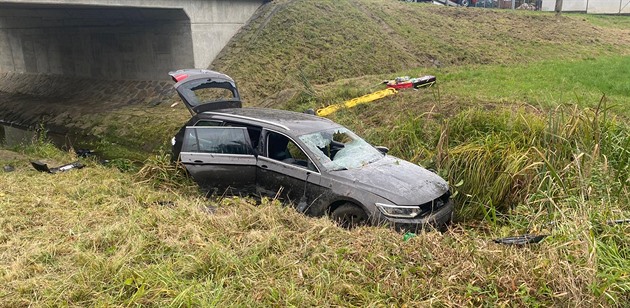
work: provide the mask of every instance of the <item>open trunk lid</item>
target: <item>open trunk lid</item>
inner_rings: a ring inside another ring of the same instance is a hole
[[[209,70],[195,69],[185,69],[169,72],[169,74],[176,83],[174,87],[192,115],[208,111],[229,108],[241,108],[242,105],[237,87],[233,79],[225,74]]]

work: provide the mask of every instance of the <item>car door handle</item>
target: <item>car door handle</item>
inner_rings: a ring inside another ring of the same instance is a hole
[[[264,169],[267,169],[269,167],[266,165],[261,165],[260,167]]]
[[[195,160],[194,163],[203,163],[203,161],[201,160]]]

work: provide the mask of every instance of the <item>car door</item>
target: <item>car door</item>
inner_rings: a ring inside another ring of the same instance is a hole
[[[274,197],[279,197],[285,201],[292,202],[297,206],[300,201],[304,201],[310,204],[322,194],[323,189],[320,185],[321,175],[317,167],[303,149],[291,138],[284,134],[269,130],[264,130],[259,148],[263,154],[258,156],[257,182],[262,193]]]
[[[203,188],[211,193],[224,194],[247,194],[255,191],[257,162],[246,127],[234,127],[216,126],[212,127],[192,126],[186,127],[185,131],[180,159],[193,179]]]

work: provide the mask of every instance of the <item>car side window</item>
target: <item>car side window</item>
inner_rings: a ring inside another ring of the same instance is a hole
[[[281,134],[273,132],[268,132],[267,137],[267,154],[268,158],[279,161],[313,171],[317,172],[317,169],[310,159],[298,145],[289,138]]]
[[[200,121],[196,122],[194,126],[220,126],[224,123],[223,122],[214,120],[198,120]]]
[[[232,127],[198,127],[187,127],[186,130],[182,150],[182,152],[191,152],[202,153],[223,154],[253,155],[253,151],[246,128]]]
[[[249,136],[252,146],[254,149],[258,149],[258,147],[262,130],[262,127],[258,126],[251,125],[238,123],[229,122],[225,122],[225,126],[236,127],[245,127]]]

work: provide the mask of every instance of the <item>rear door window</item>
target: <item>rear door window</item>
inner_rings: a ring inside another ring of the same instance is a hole
[[[183,145],[182,152],[221,154],[246,155],[254,155],[246,128],[238,127],[197,127],[187,127]]]

